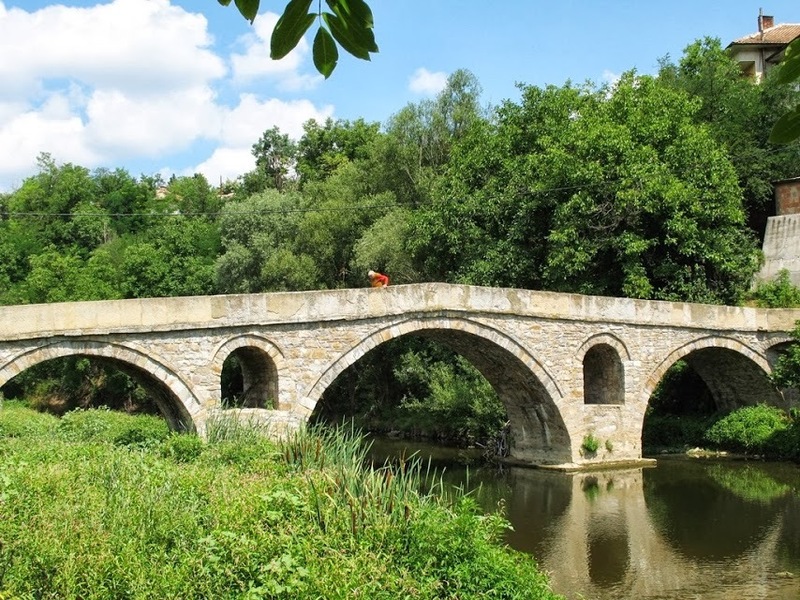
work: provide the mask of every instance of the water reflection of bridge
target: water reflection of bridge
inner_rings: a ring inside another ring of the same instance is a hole
[[[800,573],[787,574],[786,559],[778,550],[782,540],[796,536],[796,524],[786,527],[783,506],[793,502],[795,522],[799,500],[783,498],[765,503],[749,502],[733,496],[706,477],[704,482],[670,481],[650,469],[553,475],[543,486],[540,473],[522,470],[514,471],[508,507],[509,516],[516,530],[509,541],[516,547],[530,552],[551,575],[554,590],[569,597],[595,599],[702,598],[706,600],[750,599],[795,599],[800,597]],[[530,519],[544,512],[556,516],[539,538],[526,537]],[[705,501],[696,502],[700,493]]]

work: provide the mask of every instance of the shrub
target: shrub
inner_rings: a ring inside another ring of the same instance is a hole
[[[0,405],[0,437],[20,437],[18,438],[49,436],[57,427],[58,421],[55,416],[34,411],[27,407],[22,402],[4,400]]]
[[[599,440],[591,433],[584,436],[581,448],[583,451],[584,455],[594,455],[599,448],[600,444]]]
[[[160,451],[162,457],[171,459],[180,463],[188,463],[193,461],[200,456],[204,447],[204,443],[197,435],[181,433],[173,433],[166,438],[162,443]]]
[[[770,442],[778,433],[787,429],[789,425],[788,415],[780,409],[764,405],[758,405],[741,408],[729,414],[718,421],[708,429],[705,435],[706,441],[715,447],[750,453],[756,453],[775,452]]]
[[[170,431],[166,422],[160,418],[148,415],[138,415],[120,420],[117,431],[112,440],[115,445],[128,447],[145,448],[153,447],[158,445],[169,437]]]
[[[642,440],[645,449],[650,450],[667,448],[672,449],[682,449],[704,445],[706,431],[714,423],[714,418],[693,415],[655,414],[650,414],[645,417]]]
[[[66,441],[79,442],[106,442],[121,446],[142,447],[147,447],[156,445],[167,438],[169,434],[169,427],[163,419],[149,415],[130,415],[125,413],[109,410],[106,406],[94,409],[76,409],[65,414],[60,420],[57,428],[59,436]]]
[[[782,269],[774,280],[759,283],[753,295],[753,298],[758,306],[768,308],[787,308],[800,307],[800,288],[792,284],[790,278],[788,270]]]

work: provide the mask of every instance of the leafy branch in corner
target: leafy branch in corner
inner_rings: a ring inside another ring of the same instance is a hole
[[[770,135],[770,143],[789,143],[800,137],[800,105],[797,105],[779,118],[774,125]],[[797,38],[787,46],[784,56],[776,75],[777,81],[782,84],[796,83],[800,78],[800,38]]]
[[[331,12],[322,11],[322,0],[317,0],[317,11],[310,10],[314,0],[289,0],[272,33],[270,45],[270,57],[274,60],[279,60],[293,50],[315,21],[320,22],[313,43],[313,60],[316,68],[327,80],[338,63],[339,53],[337,44],[353,56],[369,61],[371,53],[379,52],[374,36],[374,25],[372,11],[364,0],[324,0]],[[252,23],[256,17],[259,9],[260,0],[234,0],[235,5],[244,18]],[[230,6],[231,0],[218,0],[221,5]]]

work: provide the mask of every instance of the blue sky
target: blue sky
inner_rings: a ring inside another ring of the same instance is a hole
[[[639,73],[655,73],[660,57],[679,58],[687,45],[703,36],[718,37],[724,44],[756,31],[759,8],[778,23],[800,23],[800,5],[794,0],[771,0],[769,4],[734,0],[671,0],[667,1],[599,0],[493,0],[370,0],[380,52],[368,63],[343,54],[334,73],[326,82],[314,71],[307,42],[277,64],[268,58],[269,33],[285,1],[263,0],[259,16],[252,27],[233,7],[223,7],[215,0],[0,0],[0,129],[0,191],[12,191],[35,172],[38,153],[49,152],[58,163],[70,162],[90,168],[126,168],[132,175],[204,173],[212,184],[241,175],[254,167],[250,149],[264,131],[275,126],[295,138],[302,134],[302,123],[310,118],[363,119],[383,123],[406,104],[434,96],[448,75],[460,67],[471,71],[483,87],[483,103],[497,105],[505,99],[518,100],[517,82],[536,86],[563,85],[566,81],[603,83],[634,67]]]

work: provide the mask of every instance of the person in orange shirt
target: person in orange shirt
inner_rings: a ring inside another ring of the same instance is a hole
[[[376,272],[372,270],[368,270],[368,276],[369,280],[372,287],[388,287],[389,283],[389,279],[386,275]]]

